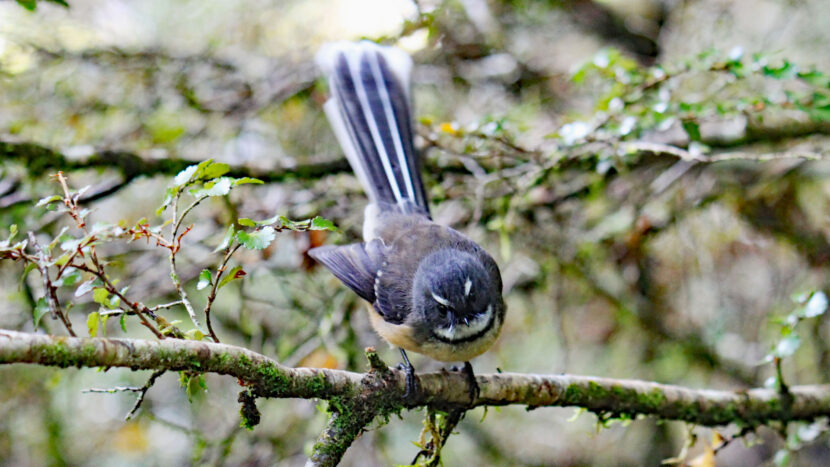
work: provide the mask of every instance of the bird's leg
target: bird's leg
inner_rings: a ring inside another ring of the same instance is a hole
[[[405,399],[409,399],[415,397],[417,393],[417,383],[415,375],[415,370],[408,358],[407,354],[403,348],[400,348],[400,352],[404,362],[402,365],[406,375],[406,390],[404,396]]]
[[[480,394],[480,387],[478,386],[472,366],[470,362],[466,361],[462,370],[468,381],[470,398],[472,404],[476,401]]]

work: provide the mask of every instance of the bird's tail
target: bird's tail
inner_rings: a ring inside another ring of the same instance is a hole
[[[379,204],[392,204],[405,211],[418,210],[428,214],[428,208],[424,189],[420,174],[420,159],[413,146],[413,128],[410,101],[409,81],[412,64],[411,58],[404,52],[396,48],[381,46],[368,41],[331,43],[323,47],[317,55],[317,63],[328,78],[331,96],[323,107],[351,166],[367,192],[371,202]]]

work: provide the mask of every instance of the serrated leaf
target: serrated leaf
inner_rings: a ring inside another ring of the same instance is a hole
[[[40,321],[44,315],[50,312],[49,306],[45,297],[40,297],[37,301],[34,309],[33,310],[33,324],[35,328],[38,328]]]
[[[308,230],[320,230],[337,231],[337,228],[333,222],[327,219],[317,216],[312,219]]]
[[[801,344],[801,340],[799,336],[795,335],[791,335],[779,341],[773,353],[775,357],[784,358],[793,355],[798,348],[799,348]]]
[[[202,188],[190,190],[190,194],[197,198],[227,195],[230,191],[231,187],[231,179],[227,177],[223,177],[214,181],[207,182]]]
[[[197,290],[201,290],[205,288],[211,284],[211,272],[207,269],[203,269],[200,273],[198,282],[196,286]]]
[[[275,237],[275,231],[272,227],[268,226],[253,232],[240,231],[236,233],[236,240],[248,249],[256,250],[260,250],[268,247]]]
[[[223,276],[217,288],[220,289],[232,281],[240,278],[245,276],[247,273],[243,270],[241,266],[236,266],[230,270],[227,274]]]
[[[88,315],[87,322],[87,326],[90,337],[96,337],[98,333],[100,321],[100,314],[97,312],[93,312]]]
[[[261,184],[265,183],[263,181],[256,178],[248,177],[244,177],[237,179],[233,179],[233,186],[237,186],[245,184]]]
[[[234,225],[231,224],[228,229],[222,241],[213,251],[215,253],[222,250],[226,249],[231,243],[234,237],[235,229]]]

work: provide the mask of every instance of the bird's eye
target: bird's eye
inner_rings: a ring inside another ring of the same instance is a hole
[[[438,306],[437,308],[439,312],[443,314],[447,314],[450,312],[450,308],[447,306],[443,304],[438,304]]]

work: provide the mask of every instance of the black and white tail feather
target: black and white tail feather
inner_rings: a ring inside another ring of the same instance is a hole
[[[383,215],[391,213],[429,217],[429,210],[422,180],[420,159],[413,146],[413,129],[410,94],[411,58],[400,49],[382,46],[368,41],[357,42],[339,42],[327,44],[318,53],[316,59],[318,65],[327,77],[330,89],[330,99],[324,104],[324,110],[351,166],[367,193],[370,201],[365,214],[364,243],[342,246],[326,246],[313,249],[310,254],[357,294],[372,303],[376,300],[375,286],[376,276],[383,259],[375,238],[375,225]]]
[[[381,46],[368,41],[356,42],[339,42],[326,45],[317,55],[317,64],[328,77],[331,96],[324,109],[349,162],[368,194],[370,201],[382,210],[393,207],[403,213],[419,212],[428,216],[429,212],[423,184],[420,175],[420,160],[413,146],[413,127],[410,106],[410,76],[412,65],[411,58],[400,49]]]

